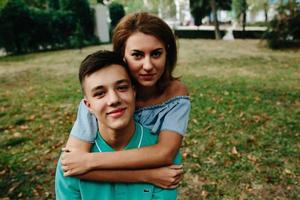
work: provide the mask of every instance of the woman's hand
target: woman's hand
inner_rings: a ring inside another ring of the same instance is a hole
[[[147,177],[146,182],[150,183],[162,188],[167,189],[172,189],[177,188],[179,184],[183,177],[183,166],[181,165],[169,165],[171,166],[157,168],[153,169],[150,169],[149,177]]]
[[[85,173],[92,169],[90,168],[89,164],[89,160],[90,156],[91,153],[82,151],[77,149],[63,148],[62,150],[63,152],[61,159],[62,168],[64,172],[64,176],[73,176]]]

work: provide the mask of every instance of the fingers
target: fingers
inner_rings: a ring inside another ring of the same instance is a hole
[[[174,169],[183,169],[183,165],[170,165],[169,168]]]
[[[69,170],[64,172],[64,176],[71,176],[72,174],[72,170]]]
[[[70,149],[69,149],[65,147],[63,147],[62,150],[62,152],[66,153],[71,152]]]

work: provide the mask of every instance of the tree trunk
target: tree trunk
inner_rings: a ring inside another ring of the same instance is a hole
[[[268,9],[266,8],[264,9],[265,19],[266,24],[268,21]]]
[[[217,15],[216,1],[214,0],[210,0],[210,3],[213,14],[214,19],[215,33],[215,38],[216,40],[220,40],[221,38],[221,34],[219,28],[219,23]]]
[[[265,21],[267,24],[268,20],[268,13],[269,7],[268,3],[264,3],[264,9]]]
[[[242,15],[243,19],[242,21],[242,25],[243,31],[242,29],[243,34],[242,32],[243,38],[245,38],[245,34],[246,20],[246,11],[243,11]]]

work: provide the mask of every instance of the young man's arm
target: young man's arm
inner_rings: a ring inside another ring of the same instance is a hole
[[[182,141],[182,136],[174,132],[168,131],[162,131],[159,136],[158,143],[151,146],[144,147],[137,149],[128,150],[124,151],[110,152],[100,153],[89,153],[89,151],[91,144],[77,139],[73,137],[69,138],[66,148],[70,152],[65,152],[62,157],[62,166],[65,172],[65,176],[76,175],[95,169],[144,169],[165,166],[171,165],[175,156],[179,149]]]
[[[56,169],[55,180],[55,193],[56,199],[73,200],[79,200],[81,199],[81,195],[79,189],[79,179],[78,179],[74,177],[65,177],[63,174],[63,170],[62,170],[60,161],[59,161]]]

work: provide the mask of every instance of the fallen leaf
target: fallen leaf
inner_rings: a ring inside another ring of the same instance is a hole
[[[194,118],[193,120],[192,118],[193,123],[198,124],[198,120]]]
[[[234,146],[231,151],[232,154],[234,155],[238,155],[238,152],[235,146]]]
[[[201,196],[204,198],[206,198],[208,195],[209,194],[208,191],[204,190],[201,192]]]
[[[16,132],[12,135],[17,138],[20,137],[21,137],[21,133],[17,132]]]
[[[248,160],[249,160],[255,163],[256,163],[257,159],[254,155],[249,155],[247,156]]]
[[[188,153],[187,152],[183,152],[182,155],[182,159],[185,160],[186,160],[186,159],[188,155]]]

